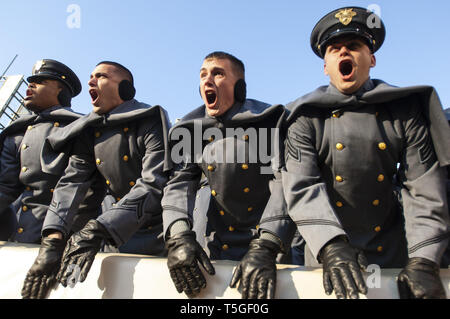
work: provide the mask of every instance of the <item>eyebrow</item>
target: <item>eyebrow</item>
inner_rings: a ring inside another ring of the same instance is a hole
[[[91,74],[90,77],[91,78],[95,76],[96,77],[100,77],[98,76],[105,75],[105,76],[108,75],[104,72],[98,72]]]
[[[210,71],[225,71],[225,69],[220,67],[215,67]],[[200,71],[200,73],[204,71],[208,71],[207,70],[206,68],[201,68]]]

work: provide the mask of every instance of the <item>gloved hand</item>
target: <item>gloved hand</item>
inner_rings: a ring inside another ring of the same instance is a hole
[[[361,270],[365,270],[368,264],[366,259],[362,252],[354,248],[344,239],[337,237],[325,245],[322,249],[319,257],[323,264],[323,283],[326,295],[330,295],[334,289],[337,299],[343,299],[347,298],[354,299],[359,299],[358,293],[367,294],[367,288]]]
[[[446,294],[439,275],[439,265],[425,258],[414,257],[409,260],[405,268],[400,273],[397,278],[398,291],[401,299],[446,299]]]
[[[56,279],[66,288],[70,278],[72,284],[75,284],[78,279],[76,276],[79,270],[79,281],[84,282],[95,258],[95,256],[100,249],[103,240],[109,237],[107,232],[103,225],[96,220],[90,220],[85,226],[85,227],[71,236],[67,242],[62,259],[61,268]]]
[[[60,265],[61,258],[65,245],[65,240],[55,238],[43,237],[41,243],[38,255],[29,271],[28,272],[25,279],[21,294],[24,299],[41,299],[45,298],[56,283],[56,278]]]
[[[250,242],[249,249],[234,272],[230,284],[230,288],[234,288],[239,280],[242,291],[241,293],[242,299],[273,299],[275,294],[276,282],[276,257],[280,249],[279,245],[269,240],[261,239],[255,239]]]
[[[168,251],[168,258],[167,263],[171,277],[174,283],[176,288],[179,293],[185,292],[190,297],[194,297],[200,292],[202,288],[206,287],[206,281],[204,276],[198,266],[198,261],[210,275],[215,275],[215,270],[208,257],[205,252],[196,240],[195,232],[191,231],[184,231],[169,238],[166,242],[166,247]]]

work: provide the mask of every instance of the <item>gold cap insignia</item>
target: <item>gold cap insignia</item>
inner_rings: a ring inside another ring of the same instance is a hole
[[[45,62],[42,60],[40,60],[36,62],[33,68],[32,73],[33,74],[35,74],[39,72],[41,68],[45,65]]]
[[[335,18],[339,19],[339,20],[343,25],[347,25],[351,22],[353,17],[357,15],[357,13],[351,10],[354,10],[351,8],[349,9],[343,9],[338,12],[335,16]]]

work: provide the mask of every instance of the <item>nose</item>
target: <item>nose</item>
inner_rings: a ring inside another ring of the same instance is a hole
[[[89,81],[88,82],[88,86],[96,86],[97,81],[95,77],[91,77]]]
[[[349,55],[349,50],[346,45],[342,45],[340,49],[340,56],[344,56]]]

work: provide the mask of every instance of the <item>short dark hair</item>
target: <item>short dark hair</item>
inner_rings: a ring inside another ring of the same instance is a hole
[[[245,77],[245,68],[244,64],[241,60],[230,54],[222,51],[214,51],[206,56],[203,60],[214,59],[226,59],[230,61],[231,62],[235,72],[240,76]]]
[[[121,71],[124,76],[133,84],[134,84],[134,79],[132,74],[130,70],[121,64],[116,62],[110,61],[101,61],[95,66],[98,66],[102,64],[105,64],[114,66]]]

